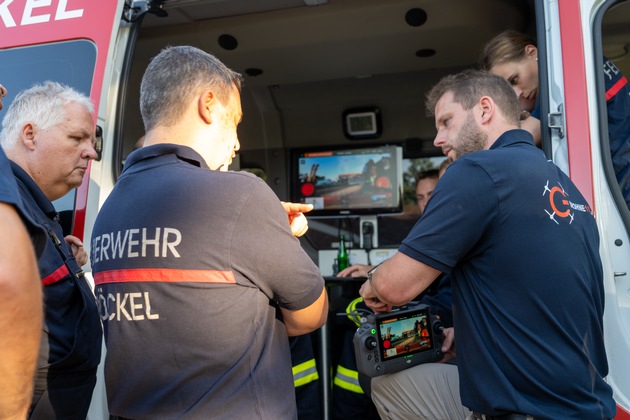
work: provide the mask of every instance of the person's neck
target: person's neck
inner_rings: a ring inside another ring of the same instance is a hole
[[[495,142],[506,132],[510,130],[518,129],[519,127],[515,125],[505,123],[497,125],[492,131],[488,132],[488,140],[486,145],[486,149],[490,149]]]
[[[144,142],[144,146],[167,143],[187,146],[192,147],[195,141],[196,136],[195,130],[193,130],[189,127],[183,127],[179,124],[172,126],[158,126],[152,129],[145,134]]]

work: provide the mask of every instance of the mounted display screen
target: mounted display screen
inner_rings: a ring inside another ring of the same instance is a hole
[[[314,204],[314,210],[308,213],[308,216],[326,216],[380,214],[400,213],[402,209],[402,148],[398,146],[385,146],[381,147],[357,148],[338,150],[312,151],[299,150],[293,152],[292,185],[292,201]]]

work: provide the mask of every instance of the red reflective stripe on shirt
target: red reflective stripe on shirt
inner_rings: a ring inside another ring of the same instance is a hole
[[[41,280],[43,285],[46,286],[53,284],[59,281],[69,274],[68,268],[64,264],[52,273]]]
[[[606,93],[606,101],[608,101],[618,93],[620,89],[624,87],[627,83],[627,80],[625,76],[624,76],[615,83]]]
[[[210,283],[237,284],[235,278],[231,271],[208,270],[195,270],[173,269],[160,268],[158,269],[137,269],[113,270],[96,273],[94,277],[95,284],[126,282],[179,282]]]

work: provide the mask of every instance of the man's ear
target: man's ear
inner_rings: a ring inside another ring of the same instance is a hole
[[[36,131],[35,127],[30,123],[26,123],[22,128],[20,135],[20,139],[26,148],[30,150],[34,150],[36,145],[35,135]]]
[[[481,111],[481,115],[480,120],[481,124],[487,124],[492,117],[495,111],[495,105],[492,99],[488,96],[484,96],[479,100],[478,106]]]
[[[198,108],[199,114],[203,121],[207,124],[212,124],[212,115],[216,100],[212,91],[206,90],[199,96],[198,101]]]

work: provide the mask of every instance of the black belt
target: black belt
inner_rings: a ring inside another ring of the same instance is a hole
[[[473,419],[476,420],[537,420],[533,416],[517,413],[511,413],[499,415],[489,415],[473,412]]]

